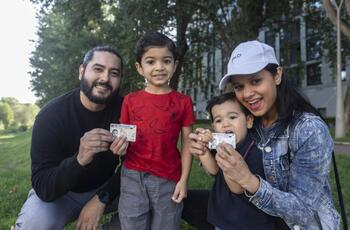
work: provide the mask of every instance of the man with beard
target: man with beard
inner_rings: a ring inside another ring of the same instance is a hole
[[[127,145],[125,138],[118,138],[114,139],[109,131],[110,123],[118,123],[122,100],[118,95],[122,74],[122,60],[119,54],[112,48],[108,46],[98,46],[87,52],[79,68],[80,89],[73,90],[52,100],[42,108],[37,116],[33,129],[31,147],[32,177],[32,188],[15,224],[15,229],[63,229],[66,224],[76,219],[76,229],[96,229],[102,214],[116,209],[117,205],[120,185],[119,172],[115,173],[116,167],[119,162],[117,153],[125,152]]]

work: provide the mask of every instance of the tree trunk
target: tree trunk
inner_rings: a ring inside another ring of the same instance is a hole
[[[178,65],[176,70],[170,82],[170,87],[176,90],[177,90],[180,76],[182,71],[182,68],[185,57],[185,55],[188,49],[188,45],[186,39],[186,31],[189,23],[194,12],[192,7],[184,6],[187,2],[184,0],[177,0],[175,8],[176,26],[177,47],[178,55]]]
[[[337,17],[336,14],[336,10],[333,5],[332,6],[331,0],[323,0],[323,3],[326,13],[332,24],[336,26]],[[346,22],[342,20],[340,20],[340,28],[342,33],[348,38],[350,38],[350,25]],[[345,0],[346,7],[347,9],[350,8],[350,0]],[[350,13],[349,12],[350,10],[346,12]]]

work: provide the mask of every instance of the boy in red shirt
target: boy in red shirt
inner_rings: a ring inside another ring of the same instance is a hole
[[[159,229],[179,229],[181,221],[182,201],[187,195],[187,187],[192,161],[192,157],[189,151],[189,138],[195,118],[194,118],[191,98],[170,88],[169,82],[175,71],[177,64],[176,47],[173,41],[161,33],[150,33],[143,36],[138,42],[136,48],[136,70],[147,80],[145,89],[127,95],[124,100],[121,114],[120,123],[137,125],[136,142],[130,142],[122,169],[121,178],[121,192],[119,204],[119,215],[123,229],[133,230],[148,229],[154,230]],[[181,156],[176,146],[180,132],[182,139],[182,151]]]

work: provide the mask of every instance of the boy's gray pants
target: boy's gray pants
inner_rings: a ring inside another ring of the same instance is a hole
[[[129,230],[177,230],[180,228],[181,220],[181,215],[183,206],[183,202],[179,203],[172,202],[172,196],[177,182],[171,181],[143,172],[128,169],[123,166],[121,172],[121,191],[118,210],[122,229]]]

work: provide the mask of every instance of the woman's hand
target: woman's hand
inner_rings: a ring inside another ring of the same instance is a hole
[[[211,139],[212,139],[212,135],[210,130],[201,128],[197,128],[193,134],[192,132],[189,136],[190,140],[190,152],[194,155],[198,157],[204,155],[208,150],[208,144]]]
[[[251,173],[245,161],[241,155],[230,145],[225,143],[222,143],[217,146],[217,153],[215,157],[218,165],[221,169],[227,178],[236,182],[237,183],[250,193],[255,193],[258,189],[260,183],[258,177]]]

